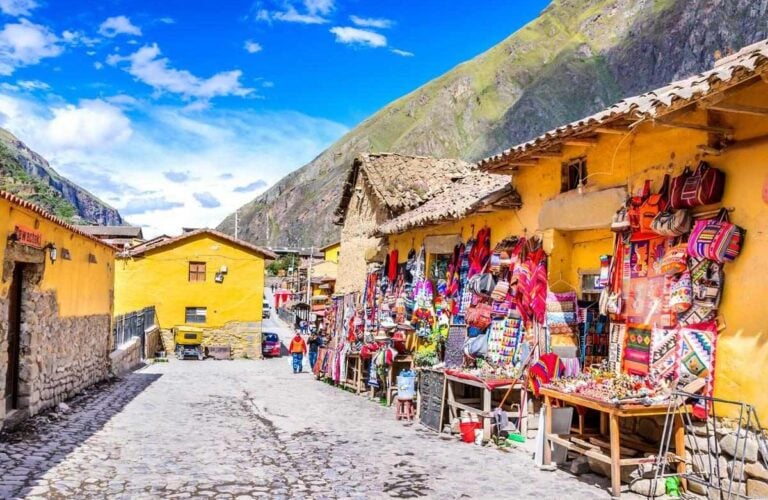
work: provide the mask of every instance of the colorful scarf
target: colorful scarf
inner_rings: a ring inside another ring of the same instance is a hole
[[[534,393],[538,398],[541,385],[548,384],[553,378],[559,378],[562,374],[564,369],[559,356],[553,353],[548,353],[539,357],[538,361],[532,365],[529,371],[529,378],[531,389]]]

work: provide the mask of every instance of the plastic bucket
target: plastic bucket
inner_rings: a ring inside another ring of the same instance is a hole
[[[403,399],[413,399],[415,396],[415,380],[416,380],[414,376],[407,376],[401,375],[397,377],[397,391],[398,398]]]
[[[468,443],[474,443],[475,439],[475,430],[482,428],[482,422],[460,422],[460,431],[463,442]]]

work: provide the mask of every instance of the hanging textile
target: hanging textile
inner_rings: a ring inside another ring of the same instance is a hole
[[[678,369],[679,371],[680,348],[678,341],[679,336],[676,330],[670,329],[654,328],[652,332],[650,373],[660,380],[676,381],[679,376]]]
[[[649,373],[650,353],[650,349],[652,333],[651,329],[641,325],[627,326],[626,347],[625,345],[623,365],[624,371],[630,374],[644,376]]]
[[[706,323],[686,328],[679,328],[680,342],[680,375],[682,379],[686,375],[706,379],[704,396],[712,396],[715,382],[715,353],[717,333],[717,325],[715,321]],[[699,400],[694,406],[694,415],[700,418],[707,418],[708,410],[706,403]]]
[[[669,307],[669,279],[661,270],[661,262],[668,246],[668,239],[664,237],[659,237],[640,241],[633,241],[630,245],[628,282],[625,313],[629,324],[658,325],[662,327],[674,327],[677,322]]]

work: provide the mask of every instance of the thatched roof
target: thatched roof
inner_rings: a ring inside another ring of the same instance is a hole
[[[474,167],[464,161],[452,159],[443,159],[387,153],[363,154],[354,159],[344,186],[340,203],[335,212],[335,224],[342,225],[358,178],[361,174],[381,204],[386,207],[392,217],[417,207],[431,199],[446,185],[472,171]]]
[[[550,149],[556,149],[569,140],[594,136],[601,127],[624,127],[641,120],[652,120],[712,95],[768,73],[768,39],[743,48],[735,54],[718,60],[713,69],[670,84],[655,90],[636,96],[627,98],[597,113],[549,131],[534,139],[477,162],[480,168],[487,171],[505,170],[516,161],[528,161],[534,154]]]
[[[397,234],[414,227],[438,224],[452,220],[456,220],[483,209],[518,208],[522,205],[520,196],[510,183],[510,177],[505,175],[488,174],[483,172],[473,171],[467,175],[445,186],[428,202],[381,225],[377,232],[382,235]]]

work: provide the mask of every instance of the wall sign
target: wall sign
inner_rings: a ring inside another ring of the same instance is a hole
[[[43,246],[43,240],[42,233],[26,226],[16,225],[14,234],[18,243],[23,245],[41,249]]]

